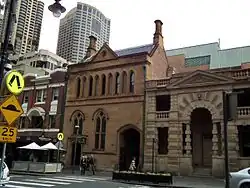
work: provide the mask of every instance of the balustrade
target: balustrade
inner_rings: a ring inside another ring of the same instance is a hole
[[[242,69],[244,70],[240,70],[234,71],[232,73],[232,77],[237,79],[238,77],[238,79],[245,78],[250,76],[250,69]]]
[[[169,111],[159,111],[161,112],[156,112],[156,118],[159,119],[165,119],[169,118]]]
[[[239,117],[250,117],[250,107],[237,107],[238,118]]]
[[[166,79],[157,80],[157,87],[163,87],[167,85],[168,83],[169,85],[169,79],[170,78]]]

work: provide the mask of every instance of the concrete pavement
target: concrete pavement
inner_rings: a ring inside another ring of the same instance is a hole
[[[78,188],[82,187],[95,188],[147,188],[160,187],[158,186],[165,187],[171,187],[192,188],[224,188],[224,181],[220,179],[210,178],[185,177],[174,177],[173,186],[160,185],[140,184],[140,186],[138,182],[120,182],[112,181],[111,176],[104,176],[105,174],[99,172],[97,175],[93,176],[88,173],[84,176],[80,176],[78,170],[73,174],[69,172],[65,174],[56,174],[35,176],[23,175],[12,175],[10,183],[6,185],[6,187],[17,188],[26,188],[49,187],[53,187],[57,188],[62,187]]]

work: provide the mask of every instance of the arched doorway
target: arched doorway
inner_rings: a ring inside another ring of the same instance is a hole
[[[191,114],[191,126],[192,146],[192,151],[193,167],[196,168],[202,168],[209,167],[209,169],[212,165],[212,116],[210,112],[210,111],[205,108],[195,108]]]
[[[82,137],[83,133],[85,116],[84,115],[81,111],[77,110],[72,115],[70,119],[72,127],[73,127],[71,149],[72,147],[71,154],[71,165],[74,166],[78,166],[80,163],[80,159],[82,152],[82,143],[80,139]]]
[[[119,165],[119,169],[122,170],[128,170],[133,157],[136,157],[136,166],[138,166],[140,157],[140,134],[136,129],[132,128],[128,128],[120,133],[120,150]]]
[[[29,127],[32,128],[43,128],[44,121],[45,111],[42,107],[34,107],[30,109],[27,113],[27,117],[29,118],[30,122],[30,123]]]

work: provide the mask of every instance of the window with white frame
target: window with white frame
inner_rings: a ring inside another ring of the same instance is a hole
[[[47,90],[45,90],[47,89],[43,90],[43,102],[46,101],[47,95]]]
[[[47,94],[46,90],[39,89],[41,90],[37,90],[36,93],[36,102],[44,102],[46,100]]]
[[[25,119],[27,118],[23,117],[20,117],[19,122],[19,129],[24,128],[25,128]]]
[[[56,126],[56,115],[51,115],[49,116],[50,122],[50,128],[55,128]]]
[[[28,103],[29,99],[29,94],[28,96],[29,92],[25,91],[23,95],[23,104],[26,103]]]
[[[54,101],[58,100],[59,96],[59,88],[53,88],[52,91],[52,101]]]

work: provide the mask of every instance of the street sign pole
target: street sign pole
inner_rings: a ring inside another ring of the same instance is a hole
[[[60,161],[60,151],[61,141],[58,141],[57,155],[57,163],[61,162]]]
[[[1,176],[0,175],[1,179],[2,181],[3,171],[2,173],[3,169],[3,164],[5,157],[6,149],[7,145],[6,141],[3,145],[2,155],[1,160],[1,170],[0,168],[1,172],[0,170],[1,174],[0,172]]]
[[[58,165],[60,162],[60,152],[61,142],[64,138],[64,134],[62,133],[58,133],[57,136],[58,141],[57,154],[57,172],[58,170]],[[61,173],[61,170],[60,171]]]
[[[1,87],[5,87],[3,85],[4,69],[5,65],[7,62],[7,56],[9,43],[9,39],[11,34],[12,23],[14,16],[13,18],[14,2],[13,0],[10,0],[8,5],[8,1],[6,1],[6,5],[5,6],[9,6],[9,11],[7,11],[8,13],[6,28],[4,42],[2,49],[1,59],[0,72],[0,79]],[[2,181],[3,171],[3,164],[5,156],[6,148],[7,144],[6,141],[3,145],[2,156],[0,164],[0,181]],[[1,92],[1,96],[3,96],[2,94]],[[7,10],[6,8],[5,10]]]

